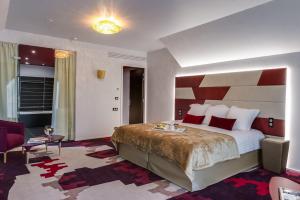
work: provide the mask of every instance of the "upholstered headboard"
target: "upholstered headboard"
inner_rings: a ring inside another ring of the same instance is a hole
[[[286,68],[281,68],[279,69],[273,69],[253,71],[228,73],[180,77],[176,77],[175,114],[175,119],[181,119],[189,109],[189,105],[195,103],[205,103],[214,105],[219,104],[224,104],[228,106],[234,105],[245,108],[256,108],[260,110],[260,114],[253,123],[252,127],[256,129],[261,130],[264,134],[283,137],[285,132],[284,122],[285,118],[286,78]],[[274,118],[273,127],[269,127],[269,118]]]

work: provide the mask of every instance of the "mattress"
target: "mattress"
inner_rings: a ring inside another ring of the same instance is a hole
[[[261,142],[265,137],[263,133],[261,131],[254,129],[248,130],[250,131],[232,130],[233,131],[218,128],[209,126],[204,124],[198,125],[186,123],[181,123],[181,121],[180,120],[179,124],[185,126],[202,129],[209,131],[220,133],[232,136],[236,141],[238,147],[239,153],[239,154],[243,154],[256,150],[261,149]]]

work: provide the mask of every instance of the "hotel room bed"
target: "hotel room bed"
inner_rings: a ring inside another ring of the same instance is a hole
[[[113,136],[113,140],[118,150],[121,157],[149,170],[158,175],[190,191],[194,191],[202,189],[208,186],[240,172],[245,171],[257,166],[260,160],[260,142],[265,136],[259,131],[253,129],[249,131],[230,131],[204,125],[197,125],[181,123],[179,124],[183,126],[198,129],[199,129],[213,133],[221,133],[221,135],[228,135],[233,137],[238,150],[239,156],[230,158],[224,161],[217,161],[211,165],[205,166],[200,169],[187,171],[182,168],[178,163],[163,156],[158,152],[155,153],[139,149],[134,145],[127,143],[117,142],[116,137],[116,131]],[[165,134],[162,131],[161,134]]]

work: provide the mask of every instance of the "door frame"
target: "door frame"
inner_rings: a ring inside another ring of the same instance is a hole
[[[120,104],[120,125],[123,125],[123,95],[123,84],[124,76],[123,78],[124,72],[123,74],[124,68],[133,68],[144,69],[144,81],[143,90],[144,94],[143,105],[143,123],[146,123],[147,121],[147,68],[145,67],[131,66],[123,65],[121,69],[121,87],[120,89],[121,93],[121,97],[119,102]]]

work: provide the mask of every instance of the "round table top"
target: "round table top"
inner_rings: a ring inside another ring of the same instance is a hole
[[[64,138],[64,136],[58,135],[47,136],[49,135],[44,135],[39,137],[43,137],[47,138],[43,141],[34,143],[28,143],[28,141],[26,141],[23,145],[23,147],[31,147],[43,144],[50,143],[61,142]]]
[[[297,183],[286,178],[280,177],[272,177],[269,184],[269,188],[270,194],[272,198],[272,200],[280,200],[279,193],[279,187],[282,187],[287,188],[293,190],[300,190],[300,184]]]
[[[58,135],[51,135],[53,136],[48,136],[49,141],[46,142],[53,142],[60,141],[64,139],[64,136]]]

